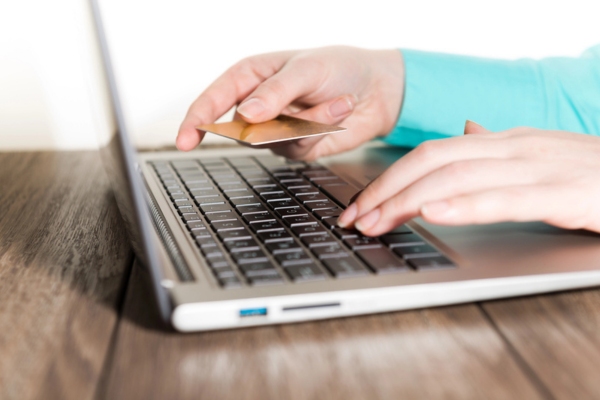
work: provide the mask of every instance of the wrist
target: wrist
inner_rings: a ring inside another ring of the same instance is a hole
[[[385,136],[395,128],[401,111],[404,96],[405,86],[405,68],[402,53],[396,49],[379,51],[380,58],[378,64],[379,68],[378,75],[378,80],[375,84],[379,92],[374,97],[380,101],[376,106],[380,111],[382,125],[377,134],[378,138]]]

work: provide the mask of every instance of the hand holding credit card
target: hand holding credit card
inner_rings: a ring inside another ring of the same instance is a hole
[[[254,146],[287,141],[345,131],[346,128],[323,124],[315,122],[284,115],[280,115],[274,119],[261,123],[253,124],[243,121],[234,121],[223,123],[208,124],[196,126],[196,129],[208,132],[232,139],[242,143]]]

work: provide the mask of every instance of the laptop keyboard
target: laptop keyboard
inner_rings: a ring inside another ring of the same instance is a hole
[[[390,233],[376,238],[363,236],[357,231],[337,227],[337,219],[356,190],[323,166],[313,163],[287,162],[277,157],[241,157],[226,159],[158,161],[149,162],[159,177],[174,206],[221,286],[225,288],[236,288],[248,285],[267,285],[393,273],[403,273],[455,267],[454,263],[406,226],[400,226]]]

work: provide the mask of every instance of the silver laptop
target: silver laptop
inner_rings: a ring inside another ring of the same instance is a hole
[[[179,331],[198,331],[303,321],[442,305],[600,285],[600,235],[582,231],[566,231],[540,223],[515,223],[461,227],[438,227],[414,220],[379,238],[368,238],[336,226],[337,217],[354,194],[407,151],[374,143],[346,154],[322,159],[315,163],[290,162],[267,151],[240,147],[221,150],[200,150],[188,153],[173,152],[137,153],[129,140],[97,2],[91,0],[115,121],[115,132],[102,140],[102,154],[115,196],[137,256],[150,271],[155,295],[163,318]]]

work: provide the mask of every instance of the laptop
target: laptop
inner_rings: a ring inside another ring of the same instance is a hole
[[[369,238],[336,225],[337,216],[347,205],[350,198],[408,150],[373,143],[344,154],[324,158],[315,163],[294,162],[272,155],[269,151],[240,147],[182,152],[137,152],[130,142],[97,0],[91,0],[114,119],[114,131],[101,139],[101,154],[121,213],[137,257],[149,271],[161,317],[176,329],[184,332],[234,328],[295,322],[445,305],[600,285],[600,236],[589,232],[563,230],[541,223],[507,223],[481,226],[449,227],[434,226],[415,219],[378,238]]]

